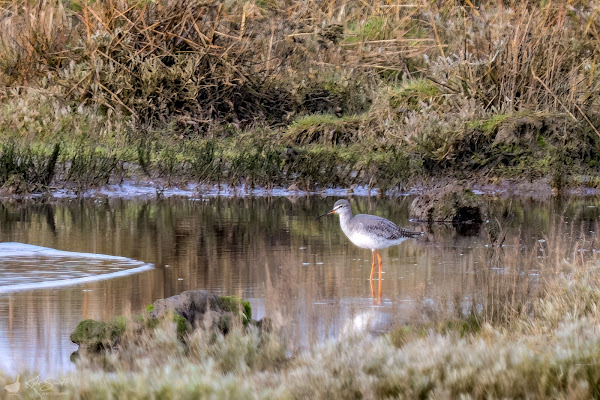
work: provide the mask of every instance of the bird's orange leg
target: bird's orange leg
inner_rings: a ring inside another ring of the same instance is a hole
[[[376,256],[377,255],[379,267],[379,279],[381,282],[382,278],[382,260],[380,256],[378,251],[375,251]]]
[[[380,255],[378,251],[376,251],[377,259],[378,257],[379,271],[379,276],[378,289],[377,304],[381,304],[381,300],[382,282],[382,261]]]
[[[372,278],[374,273],[376,260],[375,257],[375,250],[372,250],[372,267],[370,275],[370,281],[372,281]]]

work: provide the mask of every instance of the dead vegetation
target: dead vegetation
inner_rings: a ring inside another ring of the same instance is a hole
[[[176,160],[190,160],[180,149],[199,141],[226,138],[255,148],[255,129],[266,129],[276,152],[312,152],[315,146],[338,148],[354,144],[373,152],[401,151],[413,166],[405,178],[444,173],[513,177],[528,174],[563,181],[556,176],[596,173],[600,135],[598,67],[600,28],[596,16],[599,5],[592,1],[546,3],[507,1],[413,3],[405,1],[378,3],[342,0],[332,2],[288,0],[233,2],[179,0],[90,2],[51,0],[39,2],[0,1],[0,101],[4,109],[19,107],[22,97],[33,96],[45,99],[40,107],[91,115],[92,125],[80,118],[75,129],[53,130],[50,123],[34,133],[8,113],[2,116],[14,127],[1,135],[43,141],[59,132],[61,140],[74,143],[72,131],[86,131],[85,140],[113,147],[117,142],[131,148],[120,161],[135,161],[137,148],[154,149],[154,142],[168,140]],[[369,161],[358,152],[355,163],[340,166],[354,173],[349,183],[372,184],[373,176],[361,172]],[[140,166],[148,172],[177,174],[176,162],[163,160],[164,151],[146,159],[158,161]],[[203,171],[215,171],[237,162],[220,158],[220,165],[203,165]],[[279,166],[267,156],[260,161],[274,171]],[[226,171],[212,176],[244,175],[245,171]],[[285,185],[296,181],[292,175],[281,178]],[[328,184],[343,184],[334,177]],[[69,119],[61,113],[54,118]]]

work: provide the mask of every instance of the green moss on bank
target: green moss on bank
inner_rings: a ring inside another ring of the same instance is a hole
[[[340,145],[345,145],[354,142],[358,140],[361,124],[364,123],[364,117],[356,116],[348,116],[338,117],[334,115],[326,114],[312,114],[300,118],[296,120],[287,127],[283,140],[288,143],[300,145],[305,144]]]
[[[475,129],[481,131],[486,134],[490,135],[496,132],[501,124],[508,118],[511,116],[507,114],[497,114],[499,115],[494,115],[487,119],[470,121],[466,126],[470,129]]]
[[[64,137],[48,142],[33,140],[12,141],[0,146],[0,185],[14,193],[40,192],[61,184],[80,190],[128,178],[159,177],[168,180],[193,180],[203,183],[222,183],[269,187],[294,185],[301,189],[338,186],[367,185],[384,189],[407,186],[425,177],[448,176],[475,178],[479,175],[487,177],[534,178],[555,176],[559,167],[567,182],[579,183],[578,175],[594,175],[599,165],[598,138],[573,128],[573,133],[565,144],[563,134],[555,130],[556,122],[542,118],[535,124],[501,115],[486,121],[475,121],[462,132],[436,136],[436,141],[395,144],[391,141],[368,139],[356,141],[343,139],[363,136],[362,118],[340,118],[329,116],[307,117],[292,125],[282,142],[278,131],[262,130],[234,137],[215,139],[181,139],[155,134],[150,141],[132,140],[122,145],[105,138],[86,139],[76,145]]]
[[[394,88],[390,91],[389,100],[390,106],[397,109],[398,108],[415,111],[420,109],[424,103],[438,103],[442,100],[440,88],[430,81],[425,79],[411,80],[399,88]]]

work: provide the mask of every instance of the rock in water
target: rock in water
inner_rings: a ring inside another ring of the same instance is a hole
[[[422,221],[433,222],[451,222],[455,224],[461,224],[468,223],[479,224],[487,220],[487,208],[481,198],[469,190],[461,186],[452,184],[440,189],[435,189],[420,196],[413,201],[410,207],[410,218]]]
[[[154,318],[160,318],[167,312],[175,312],[183,317],[193,326],[198,323],[203,321],[208,311],[218,314],[219,318],[223,311],[221,308],[219,298],[215,295],[207,291],[201,290],[192,290],[164,299],[160,299],[154,302],[153,306],[153,310],[150,315]]]
[[[244,326],[251,322],[252,314],[249,302],[238,297],[234,296],[223,296],[219,297],[209,292],[202,290],[191,290],[168,298],[155,301],[150,312],[151,318],[159,318],[168,313],[174,313],[184,318],[190,325],[193,329],[196,325],[204,325],[204,328],[218,328],[222,333],[227,333],[230,329],[234,319],[238,319],[242,322]]]
[[[209,292],[202,290],[192,290],[164,299],[159,299],[147,307],[145,312],[130,319],[119,315],[109,322],[90,320],[82,320],[70,336],[72,342],[78,344],[80,350],[85,350],[93,353],[109,348],[115,348],[124,341],[125,333],[128,328],[138,337],[145,331],[154,329],[162,318],[168,318],[177,324],[177,336],[179,340],[184,341],[186,335],[197,328],[210,329],[226,334],[234,327],[237,319],[245,327],[252,325],[257,327],[260,332],[273,330],[270,320],[258,321],[252,320],[252,311],[249,302],[236,296],[225,296],[219,297]],[[72,359],[77,358],[79,350],[72,354]]]

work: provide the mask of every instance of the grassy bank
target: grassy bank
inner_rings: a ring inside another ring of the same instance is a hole
[[[9,192],[32,191],[67,182],[76,189],[123,178],[144,176],[265,185],[344,186],[363,184],[385,188],[407,185],[438,176],[483,179],[510,178],[546,178],[554,185],[594,185],[599,166],[598,47],[597,4],[586,1],[564,3],[493,1],[461,4],[451,1],[416,4],[401,1],[369,4],[350,0],[328,2],[287,0],[199,3],[191,0],[138,2],[126,0],[102,2],[61,1],[21,2],[7,0],[0,3],[0,182]]]
[[[578,233],[564,228],[549,231],[545,242],[540,242],[531,250],[510,244],[504,248],[500,238],[487,248],[487,263],[475,272],[479,290],[452,298],[419,299],[422,317],[410,325],[400,326],[380,336],[373,336],[359,330],[294,353],[288,352],[287,331],[291,322],[282,317],[272,331],[261,333],[253,327],[246,329],[241,322],[225,336],[199,328],[182,339],[176,322],[167,319],[153,331],[139,332],[126,330],[117,348],[104,351],[100,356],[83,353],[78,360],[78,371],[53,381],[44,394],[69,398],[156,398],[173,399],[206,397],[225,398],[433,398],[585,398],[597,397],[600,383],[600,313],[596,304],[600,298],[598,260],[592,251],[597,243],[571,240]],[[20,392],[22,398],[34,398],[42,386],[31,383]],[[13,382],[15,377],[0,373],[0,386]],[[35,374],[21,376],[22,382],[31,382]]]

